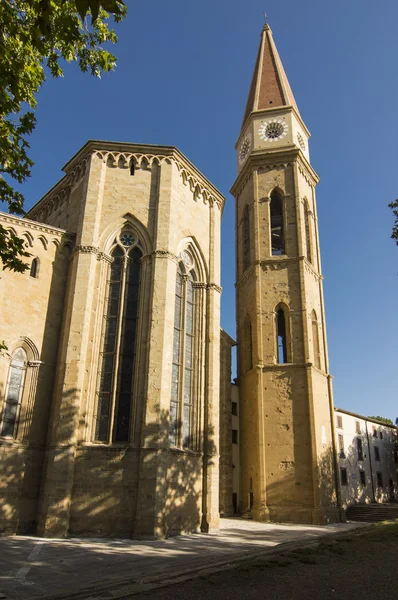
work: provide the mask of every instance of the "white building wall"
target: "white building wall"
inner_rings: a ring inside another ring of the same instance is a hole
[[[396,461],[398,457],[396,450],[397,436],[397,428],[341,409],[336,409],[335,413],[336,423],[336,446],[339,457],[339,473],[341,489],[341,497],[343,508],[356,503],[387,502],[398,497],[397,465]]]

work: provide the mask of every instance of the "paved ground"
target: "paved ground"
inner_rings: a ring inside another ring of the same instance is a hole
[[[0,539],[0,597],[9,600],[27,600],[47,597],[52,598],[70,597],[89,598],[118,598],[147,589],[153,589],[170,577],[176,582],[190,577],[189,573],[214,569],[218,570],[228,564],[269,551],[281,544],[305,541],[357,528],[360,524],[340,524],[324,527],[289,525],[263,524],[241,519],[221,519],[220,532],[207,535],[178,536],[167,540],[144,542],[129,540],[74,539],[54,540],[20,536]]]
[[[338,538],[324,537],[317,546],[305,547],[291,551],[275,552],[255,560],[251,559],[237,565],[232,569],[213,574],[208,573],[190,581],[167,587],[162,587],[132,596],[126,596],[123,600],[211,600],[320,600],[396,600],[398,596],[398,522],[390,524],[380,524],[373,526],[371,530],[358,531]]]

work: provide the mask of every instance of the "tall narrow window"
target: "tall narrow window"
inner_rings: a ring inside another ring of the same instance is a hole
[[[244,210],[242,229],[243,228],[242,234],[243,232],[243,270],[245,271],[249,268],[250,264],[250,224],[249,209],[247,205]]]
[[[309,208],[308,202],[305,198],[304,203],[304,215],[305,227],[306,249],[306,255],[309,262],[312,263],[312,253],[311,232],[311,224],[310,220],[311,218],[311,214]]]
[[[282,308],[277,311],[276,315],[277,351],[277,361],[280,365],[288,362],[287,357],[287,349],[286,328],[285,313]]]
[[[183,251],[183,261],[179,264],[177,272],[175,298],[174,327],[172,373],[170,408],[169,443],[175,446],[191,447],[192,443],[193,416],[193,391],[195,358],[194,354],[195,344],[195,299],[196,294],[194,284],[196,276],[192,268],[193,262],[188,251]]]
[[[361,438],[356,438],[357,443],[358,461],[363,461],[364,458],[363,453],[363,447]]]
[[[95,436],[96,441],[129,442],[130,419],[133,396],[135,352],[136,344],[140,275],[141,244],[130,230],[124,230],[115,242],[116,245],[111,253],[113,261],[110,267],[108,285],[108,293],[104,315],[103,348],[101,354]]]
[[[17,426],[19,413],[19,409],[21,401],[26,371],[26,354],[21,347],[13,356],[11,361],[7,385],[5,402],[3,410],[0,435],[10,437],[15,437]]]
[[[271,194],[270,211],[271,237],[271,243],[272,255],[283,255],[285,252],[283,217],[283,207],[281,195],[278,191],[274,190]]]
[[[316,368],[321,369],[321,357],[320,353],[319,334],[319,329],[316,312],[313,310],[311,315],[312,329],[312,337],[314,360],[314,364]]]
[[[34,258],[31,263],[30,276],[33,278],[37,278],[38,272],[39,262],[37,258]]]

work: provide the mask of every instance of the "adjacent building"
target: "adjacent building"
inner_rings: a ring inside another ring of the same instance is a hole
[[[396,427],[369,417],[365,417],[342,409],[336,409],[336,443],[339,460],[339,472],[341,488],[341,501],[344,508],[352,504],[363,503],[388,502],[398,499],[398,439]]]

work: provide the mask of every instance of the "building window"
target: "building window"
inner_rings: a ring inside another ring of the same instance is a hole
[[[283,203],[281,195],[276,189],[271,193],[270,212],[271,234],[271,245],[272,255],[283,255],[285,252],[284,229],[283,220]]]
[[[131,408],[133,399],[135,355],[138,324],[138,311],[141,267],[142,245],[131,230],[124,230],[115,241],[116,245],[111,252],[112,262],[109,271],[108,288],[104,314],[103,340],[100,365],[99,382],[97,394],[98,398],[95,431],[95,441],[106,442],[129,442]]]
[[[234,444],[238,444],[238,431],[234,429],[232,429],[232,443]]]
[[[232,415],[237,416],[238,414],[238,407],[237,402],[232,402]]]
[[[20,407],[26,372],[27,358],[23,349],[19,348],[13,355],[10,366],[6,391],[5,402],[2,415],[0,435],[7,437],[15,437],[17,429]]]
[[[357,446],[358,457],[358,461],[363,461],[363,452],[362,439],[360,438],[356,438]]]
[[[381,431],[380,430],[379,435],[380,439],[383,439],[383,432]]]
[[[383,480],[381,471],[376,473],[377,479],[377,486],[379,487],[383,487]]]
[[[195,293],[194,282],[196,278],[194,270],[187,265],[194,264],[188,252],[184,251],[188,258],[184,263],[179,263],[176,280],[174,326],[172,376],[171,390],[169,440],[170,444],[175,446],[190,447],[193,427],[193,392],[195,359],[194,355],[195,339]]]
[[[311,217],[311,213],[309,209],[308,201],[305,198],[304,203],[304,215],[305,227],[306,249],[306,253],[308,261],[312,264],[312,254],[311,233],[311,225],[310,221]]]
[[[359,434],[361,433],[361,426],[359,421],[355,421],[356,433]]]
[[[30,276],[33,278],[37,278],[39,269],[39,262],[38,258],[34,258],[32,261],[30,271]]]
[[[337,421],[337,428],[338,428],[342,429],[343,427],[343,421],[342,416],[338,416],[336,417]]]
[[[321,369],[321,357],[320,353],[319,334],[319,329],[316,312],[313,310],[311,315],[312,327],[312,336],[314,359],[314,363],[316,368]]]
[[[345,458],[344,445],[344,438],[342,434],[340,434],[339,433],[338,438],[339,454],[340,458]]]
[[[245,271],[249,268],[250,264],[250,221],[249,208],[246,204],[243,215],[242,229],[243,239],[243,271]]]
[[[377,429],[374,425],[373,427],[373,437],[376,438],[377,438]]]
[[[360,482],[362,486],[366,486],[366,476],[365,472],[366,471],[360,470],[359,475],[360,473]]]
[[[347,486],[348,485],[347,470],[346,468],[340,468],[341,481],[341,485],[343,486]]]
[[[374,449],[375,455],[375,459],[376,461],[380,461],[380,454],[379,447],[375,446]]]
[[[288,362],[287,353],[287,347],[286,324],[285,312],[281,307],[276,313],[276,333],[277,355],[277,364],[284,364]]]

